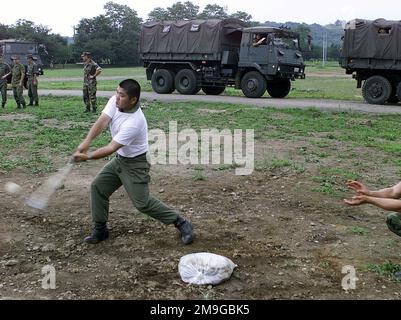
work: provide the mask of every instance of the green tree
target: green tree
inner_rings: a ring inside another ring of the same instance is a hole
[[[157,7],[151,11],[148,15],[148,17],[147,21],[162,21],[171,20],[170,17],[168,10],[165,9],[160,7]]]
[[[227,9],[216,4],[208,4],[204,9],[198,16],[199,18],[204,19],[223,19],[228,17],[226,10]]]
[[[170,20],[174,20],[191,19],[196,18],[198,14],[199,10],[199,6],[194,5],[192,2],[188,1],[184,3],[178,2],[167,8],[169,21]]]
[[[253,16],[248,14],[248,13],[242,11],[238,11],[234,13],[229,15],[230,18],[235,18],[239,19],[248,24],[250,24],[252,17]]]
[[[300,37],[300,45],[303,50],[307,51],[311,51],[312,50],[311,39],[312,41],[311,34],[311,29],[304,23],[302,24],[300,24],[293,30],[298,33]]]
[[[114,65],[135,65],[139,64],[139,57],[138,46],[142,19],[137,16],[137,12],[126,5],[122,5],[112,2],[107,2],[104,7],[106,13],[92,18],[85,18],[80,21],[76,29],[74,49],[74,56],[76,61],[80,61],[80,53],[83,51],[90,51],[94,59],[99,63],[110,63]]]

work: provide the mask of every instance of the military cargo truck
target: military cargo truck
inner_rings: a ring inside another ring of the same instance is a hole
[[[24,65],[26,71],[27,65],[27,55],[31,54],[35,62],[38,66],[38,70],[40,75],[44,75],[43,68],[43,64],[40,57],[38,48],[38,44],[33,42],[14,40],[16,39],[10,39],[6,40],[0,40],[0,52],[3,56],[4,62],[8,64],[12,67],[13,66],[11,56],[16,55],[20,56],[20,62]],[[7,78],[9,84],[11,81],[11,76]],[[27,79],[25,76],[25,83]]]
[[[291,80],[298,78],[305,78],[305,66],[299,44],[299,35],[286,29],[267,27],[260,27],[246,28],[244,23],[237,19],[212,19],[210,20],[192,20],[169,22],[149,22],[142,25],[140,45],[141,58],[146,69],[147,80],[151,80],[151,84],[154,91],[161,94],[168,94],[176,90],[182,94],[195,94],[201,90],[208,95],[217,95],[222,93],[228,85],[238,89],[242,89],[245,96],[252,98],[259,98],[267,91],[273,98],[283,98],[289,94],[291,87]],[[257,35],[264,38],[265,42],[257,46],[253,45]]]
[[[401,98],[401,21],[390,21],[382,19],[378,19],[373,21],[359,19],[355,19],[347,23],[345,27],[345,31],[340,59],[340,66],[346,70],[346,74],[352,74],[357,81],[357,88],[362,88],[362,94],[366,102],[372,104],[397,103]]]

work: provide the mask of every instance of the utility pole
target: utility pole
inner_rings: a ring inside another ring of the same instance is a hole
[[[322,57],[322,66],[325,67],[325,63],[327,60],[327,31],[324,31],[323,34],[323,45],[322,52],[323,50]]]

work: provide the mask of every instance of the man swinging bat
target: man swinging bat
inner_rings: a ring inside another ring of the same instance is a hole
[[[158,199],[149,194],[148,184],[150,179],[149,173],[150,165],[147,160],[146,155],[148,148],[148,131],[146,119],[140,107],[139,101],[141,88],[138,82],[132,79],[126,79],[119,84],[116,95],[110,98],[103,111],[73,155],[75,162],[100,159],[115,153],[116,155],[97,175],[91,185],[91,210],[94,227],[92,234],[83,240],[89,244],[96,244],[108,238],[109,232],[106,224],[108,220],[109,206],[109,198],[117,189],[123,185],[135,207],[141,212],[150,216],[166,224],[173,224],[180,231],[183,244],[190,244],[193,240],[193,228],[191,223]],[[109,144],[92,152],[88,152],[91,143],[108,125],[110,128],[112,139]]]

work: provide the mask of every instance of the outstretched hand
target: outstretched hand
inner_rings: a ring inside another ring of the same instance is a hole
[[[366,197],[363,195],[356,195],[358,196],[353,196],[353,197],[349,199],[344,199],[343,202],[349,205],[354,206],[360,205],[366,202]]]
[[[361,183],[357,181],[352,180],[348,180],[346,183],[346,186],[350,189],[354,190],[359,195],[365,195],[368,193],[368,189]]]

